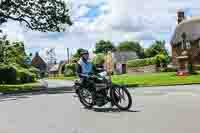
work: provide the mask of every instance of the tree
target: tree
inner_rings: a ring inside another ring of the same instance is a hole
[[[24,23],[26,27],[32,30],[40,31],[45,32],[47,31],[58,32],[65,30],[66,24],[71,25],[72,25],[72,23],[69,14],[69,9],[67,9],[67,6],[65,2],[61,0],[1,0],[0,3],[0,25],[7,22],[9,19],[12,20],[17,21],[21,23]]]
[[[94,52],[97,53],[106,53],[108,51],[115,51],[116,49],[113,43],[109,41],[100,40],[100,41],[96,43],[95,50]]]
[[[159,54],[163,54],[164,55],[169,56],[168,52],[165,46],[165,41],[155,41],[150,47],[145,50],[145,53],[146,57],[153,57]]]
[[[11,43],[11,42],[7,40],[6,36],[2,37],[4,38],[0,38],[0,63],[6,64],[15,63],[22,65],[26,64],[25,63],[26,55],[25,51],[24,44],[23,42],[15,42]]]
[[[94,63],[92,64],[103,64],[105,61],[105,54],[101,53],[97,54],[96,55],[92,62]]]
[[[82,48],[80,48],[78,49],[77,50],[73,57],[79,58],[82,51],[86,50]]]
[[[131,51],[136,52],[137,56],[140,58],[144,58],[144,50],[141,45],[137,42],[131,41],[126,41],[122,42],[118,45],[117,50],[120,51]]]

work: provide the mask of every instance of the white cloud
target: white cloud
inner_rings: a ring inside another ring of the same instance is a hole
[[[170,37],[173,32],[176,25],[176,11],[179,9],[190,10],[190,12],[193,16],[200,15],[200,11],[199,4],[198,0],[135,0],[79,0],[71,0],[73,9],[72,16],[73,20],[76,20],[73,26],[64,33],[58,35],[26,31],[23,30],[17,25],[12,22],[8,22],[9,26],[5,27],[4,28],[12,39],[20,39],[25,41],[27,49],[36,48],[42,49],[40,50],[44,52],[46,48],[50,48],[55,47],[58,58],[64,59],[66,54],[63,49],[69,47],[70,51],[74,52],[78,48],[82,47],[83,48],[92,49],[96,41],[101,39],[110,40],[116,43],[125,40],[136,40],[140,41],[143,46],[148,46],[143,42],[150,42],[156,39],[164,39],[169,42]],[[93,18],[81,17],[88,13],[92,6],[97,6],[101,4],[100,8],[101,14],[98,16]],[[167,46],[170,50],[170,46],[168,43]]]

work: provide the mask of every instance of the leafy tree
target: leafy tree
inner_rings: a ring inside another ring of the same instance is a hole
[[[159,54],[163,54],[164,55],[169,56],[168,52],[165,46],[165,41],[155,41],[150,47],[145,50],[145,53],[146,57],[153,57]]]
[[[8,64],[12,63],[16,63],[22,65],[25,63],[26,54],[25,52],[24,43],[22,42],[14,42],[12,43],[6,39],[6,36],[2,37],[4,38],[0,38],[0,63]]]
[[[86,50],[82,48],[79,48],[76,52],[73,57],[79,58],[82,51]]]
[[[96,43],[95,50],[94,52],[97,53],[106,53],[108,51],[115,51],[116,49],[113,43],[109,41],[100,40],[100,41]]]
[[[117,48],[118,51],[132,51],[136,52],[137,56],[140,58],[144,58],[144,50],[141,45],[137,42],[131,41],[123,41],[125,42],[121,42]]]
[[[103,64],[105,60],[105,55],[101,53],[97,54],[96,55],[92,62],[94,63],[92,64]]]
[[[47,31],[58,32],[62,31],[66,28],[65,24],[72,25],[72,23],[69,14],[69,10],[67,7],[66,3],[62,0],[1,0],[0,3],[0,25],[7,22],[9,19],[12,20],[17,21],[21,23],[24,23],[26,27],[32,30],[40,31],[45,32]]]

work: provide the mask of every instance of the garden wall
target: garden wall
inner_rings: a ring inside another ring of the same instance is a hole
[[[137,67],[127,67],[127,72],[128,74],[139,73],[153,72],[156,72],[156,65],[147,65],[149,66]]]

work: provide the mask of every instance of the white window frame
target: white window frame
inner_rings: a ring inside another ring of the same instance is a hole
[[[182,49],[184,49],[184,41],[182,39],[181,48]]]

